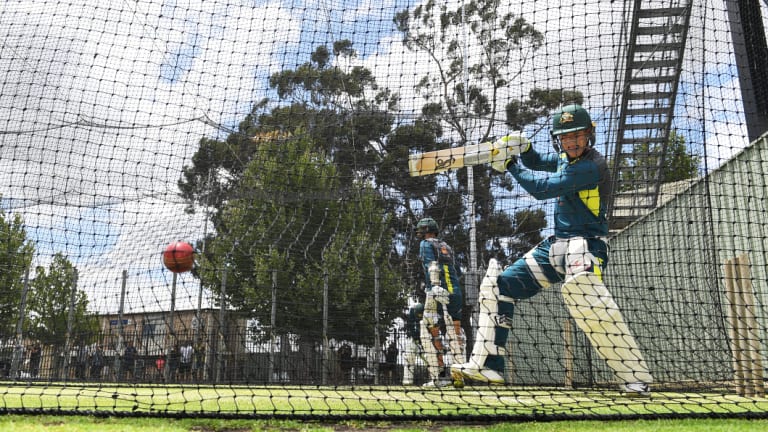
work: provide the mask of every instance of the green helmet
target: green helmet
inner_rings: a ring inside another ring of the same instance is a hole
[[[424,304],[418,303],[414,305],[413,304],[412,309],[414,316],[420,319],[423,317],[424,308]]]
[[[439,234],[439,228],[437,222],[432,218],[427,217],[422,219],[417,223],[416,228],[416,235],[419,237],[424,236],[422,235],[426,233],[430,233]]]
[[[584,108],[577,104],[572,104],[564,107],[560,110],[553,113],[553,126],[551,133],[553,140],[553,146],[557,152],[562,152],[558,137],[563,134],[585,130],[590,130],[589,141],[589,147],[594,146],[596,140],[595,133],[595,126],[591,119],[589,114]]]
[[[564,107],[553,114],[553,120],[552,135],[557,136],[568,133],[584,130],[588,130],[593,128],[593,124],[589,114],[584,108],[577,104],[573,104]]]

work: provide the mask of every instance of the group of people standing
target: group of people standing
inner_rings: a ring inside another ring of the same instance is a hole
[[[194,379],[200,379],[195,374],[201,370],[204,353],[204,349],[202,344],[196,347],[194,347],[191,341],[186,341],[181,344],[174,344],[167,355],[163,354],[158,355],[154,360],[154,373],[151,374],[151,378],[158,381],[181,382],[190,381]],[[131,380],[136,378],[136,362],[138,353],[132,342],[128,342],[121,359],[121,379],[126,379]]]
[[[174,344],[170,351],[168,356],[161,354],[156,358],[154,363],[155,369],[155,376],[158,381],[169,382],[186,382],[192,380],[200,364],[194,363],[202,354],[201,348],[195,349],[190,341],[187,341],[182,344]]]
[[[139,364],[139,352],[132,342],[128,341],[121,355],[116,360],[113,354],[107,355],[104,351],[103,346],[98,344],[87,345],[83,344],[78,345],[74,351],[68,366],[73,378],[80,380],[100,381],[104,379],[114,379],[132,381],[139,379],[156,379],[166,381],[191,381],[202,366],[202,358],[204,351],[201,346],[195,349],[190,341],[174,345],[166,359],[166,355],[162,354],[156,357],[153,364],[156,373],[147,376],[146,365]],[[29,350],[28,358],[26,362],[27,369],[30,378],[40,378],[43,353],[39,343],[35,343]]]
[[[571,104],[552,113],[551,137],[555,153],[538,153],[523,133],[517,132],[495,141],[487,162],[502,175],[510,174],[527,193],[539,200],[556,199],[554,214],[554,234],[537,245],[522,257],[503,269],[497,260],[491,258],[478,292],[479,307],[473,347],[468,359],[465,353],[465,338],[460,325],[462,318],[462,291],[459,283],[460,269],[455,262],[452,250],[439,236],[440,230],[436,221],[428,217],[421,219],[415,228],[426,286],[424,302],[412,306],[406,315],[411,345],[405,355],[404,384],[413,384],[415,358],[421,356],[429,372],[428,387],[440,387],[451,384],[461,388],[466,380],[497,385],[506,383],[506,343],[512,327],[515,304],[559,283],[566,308],[577,326],[584,332],[596,351],[613,371],[622,391],[629,396],[648,396],[653,379],[636,342],[602,279],[608,261],[607,237],[608,233],[607,207],[612,191],[611,177],[605,159],[595,148],[595,126],[588,112],[581,105]],[[446,356],[451,356],[451,364],[447,367]]]
[[[53,358],[55,361],[53,365],[46,362],[47,369],[54,369],[75,379],[82,380],[88,379],[95,380],[100,380],[107,364],[104,351],[103,346],[96,344],[89,345],[81,343],[70,352],[74,354],[67,360],[61,351],[58,356],[54,355],[49,355],[48,359]],[[26,350],[28,354],[24,364],[26,376],[33,379],[41,378],[41,368],[43,368],[43,348],[39,342],[35,342]],[[44,373],[46,379],[50,374]]]

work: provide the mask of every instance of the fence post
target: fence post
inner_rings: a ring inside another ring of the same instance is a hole
[[[763,366],[762,362],[762,349],[758,333],[759,327],[754,313],[755,301],[752,284],[749,258],[747,254],[741,254],[735,261],[736,285],[739,289],[737,293],[741,307],[741,316],[740,323],[746,355],[744,359],[745,363],[747,395],[761,397],[765,395]]]
[[[329,356],[328,327],[328,315],[329,309],[328,304],[329,286],[327,269],[325,269],[323,277],[323,313],[322,317],[323,323],[322,333],[323,343],[323,353],[322,380],[323,385],[327,384],[330,367],[328,360]]]
[[[225,313],[224,315],[225,307],[226,289],[227,281],[228,267],[225,266],[222,276],[219,310],[219,331],[215,360],[215,382],[219,383],[221,379],[223,366],[222,351],[225,344],[226,335],[225,332]]]
[[[26,299],[29,287],[29,267],[27,267],[25,271],[24,282],[21,296],[19,318],[17,322],[14,349],[11,364],[10,377],[16,380],[19,376],[19,368],[22,363],[23,349],[23,324],[25,320]]]
[[[121,377],[121,356],[124,350],[124,330],[123,326],[124,302],[126,293],[127,277],[127,270],[123,270],[122,275],[122,282],[121,291],[118,314],[118,342],[117,344],[114,362],[115,380],[119,380]],[[131,371],[133,377],[133,371]]]
[[[70,295],[68,311],[67,326],[64,354],[64,359],[63,378],[66,382],[70,371],[72,336],[72,332],[74,317],[74,307],[77,289],[77,270],[74,271],[74,279]]]
[[[277,309],[277,273],[276,269],[272,269],[271,303],[270,328],[270,339],[267,378],[267,383],[272,383],[275,372],[275,364],[276,358],[275,351],[276,337],[275,332]]]
[[[379,323],[380,319],[380,269],[374,258],[373,260],[372,258],[374,270],[374,306],[375,322],[374,333],[375,347],[374,370],[374,384],[379,385],[379,365],[381,356],[382,348],[380,340],[380,327]]]
[[[176,290],[178,273],[173,272],[172,280],[171,295],[170,315],[168,323],[168,330],[166,336],[165,356],[166,363],[163,371],[166,383],[170,382],[171,377],[171,351],[173,350],[176,340],[174,325],[175,325],[175,312]]]
[[[739,331],[739,325],[737,299],[735,294],[734,281],[734,261],[729,259],[724,264],[726,296],[728,301],[727,318],[729,325],[729,334],[732,357],[732,363],[734,371],[734,383],[736,392],[740,395],[745,395],[745,380],[742,355],[743,355]]]

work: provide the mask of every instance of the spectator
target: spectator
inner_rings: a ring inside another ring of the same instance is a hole
[[[81,341],[78,347],[75,369],[75,378],[82,380],[86,379],[86,372],[88,368],[89,353],[86,345]]]
[[[399,351],[395,343],[396,342],[391,342],[385,351],[385,362],[383,366],[382,375],[385,384],[395,384],[397,376],[397,362]]]
[[[200,340],[194,347],[194,352],[193,354],[194,358],[193,371],[194,379],[200,381],[198,380],[204,379],[205,355],[205,344]]]
[[[165,381],[165,368],[166,364],[165,355],[161,354],[162,355],[159,355],[155,362],[155,366],[157,374],[161,381]]]
[[[135,371],[135,363],[137,355],[137,351],[132,342],[129,341],[124,351],[121,367],[121,375],[125,378],[123,379],[128,379],[128,375],[130,374],[130,379],[134,379]]]
[[[192,367],[193,358],[193,354],[194,350],[190,341],[187,341],[180,349],[179,379],[183,381],[185,380],[189,380]]]
[[[168,381],[172,382],[176,381],[179,368],[180,358],[180,349],[178,344],[174,344],[168,356],[167,361],[167,367],[168,369],[167,374]]]
[[[338,349],[339,363],[342,374],[342,382],[345,384],[351,384],[351,372],[353,367],[352,354],[352,348],[347,344],[345,343]]]
[[[32,347],[30,351],[29,360],[29,364],[30,376],[33,378],[37,378],[39,375],[40,364],[41,364],[42,351],[39,343],[35,343]]]
[[[104,366],[104,355],[102,346],[98,345],[95,349],[91,354],[90,363],[91,370],[90,371],[90,378],[93,380],[101,380],[102,370]]]

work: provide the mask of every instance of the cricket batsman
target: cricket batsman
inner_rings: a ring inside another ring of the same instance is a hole
[[[556,199],[554,236],[545,240],[503,271],[496,260],[490,260],[485,277],[480,286],[478,327],[475,344],[468,362],[450,366],[455,386],[462,386],[465,379],[503,385],[507,341],[516,301],[529,298],[557,283],[562,283],[561,290],[568,312],[621,383],[621,389],[629,396],[648,396],[653,379],[635,340],[629,330],[615,301],[603,282],[603,273],[608,262],[606,239],[608,233],[607,214],[607,201],[611,193],[611,180],[605,159],[594,147],[595,129],[587,110],[574,103],[554,112],[551,133],[556,153],[541,154],[534,150],[528,140],[521,135],[511,135],[488,160],[493,168],[502,173],[510,173],[525,190],[538,200]],[[534,175],[532,171],[547,172],[546,176]]]
[[[413,385],[414,381],[416,362],[418,358],[423,358],[423,348],[421,342],[421,329],[424,310],[424,305],[421,303],[416,303],[408,309],[405,319],[405,330],[407,338],[407,343],[406,350],[404,354],[404,358],[405,362],[403,376],[403,385]]]
[[[453,361],[465,361],[465,339],[461,324],[463,299],[461,286],[459,281],[460,269],[455,263],[452,248],[444,241],[438,238],[439,228],[435,220],[431,218],[424,218],[419,221],[416,227],[416,236],[420,240],[419,257],[423,266],[427,290],[424,305],[422,336],[424,355],[431,380],[424,385],[428,387],[442,387],[451,384],[450,372],[446,369],[445,356],[446,352],[440,331],[441,324],[444,323]]]

